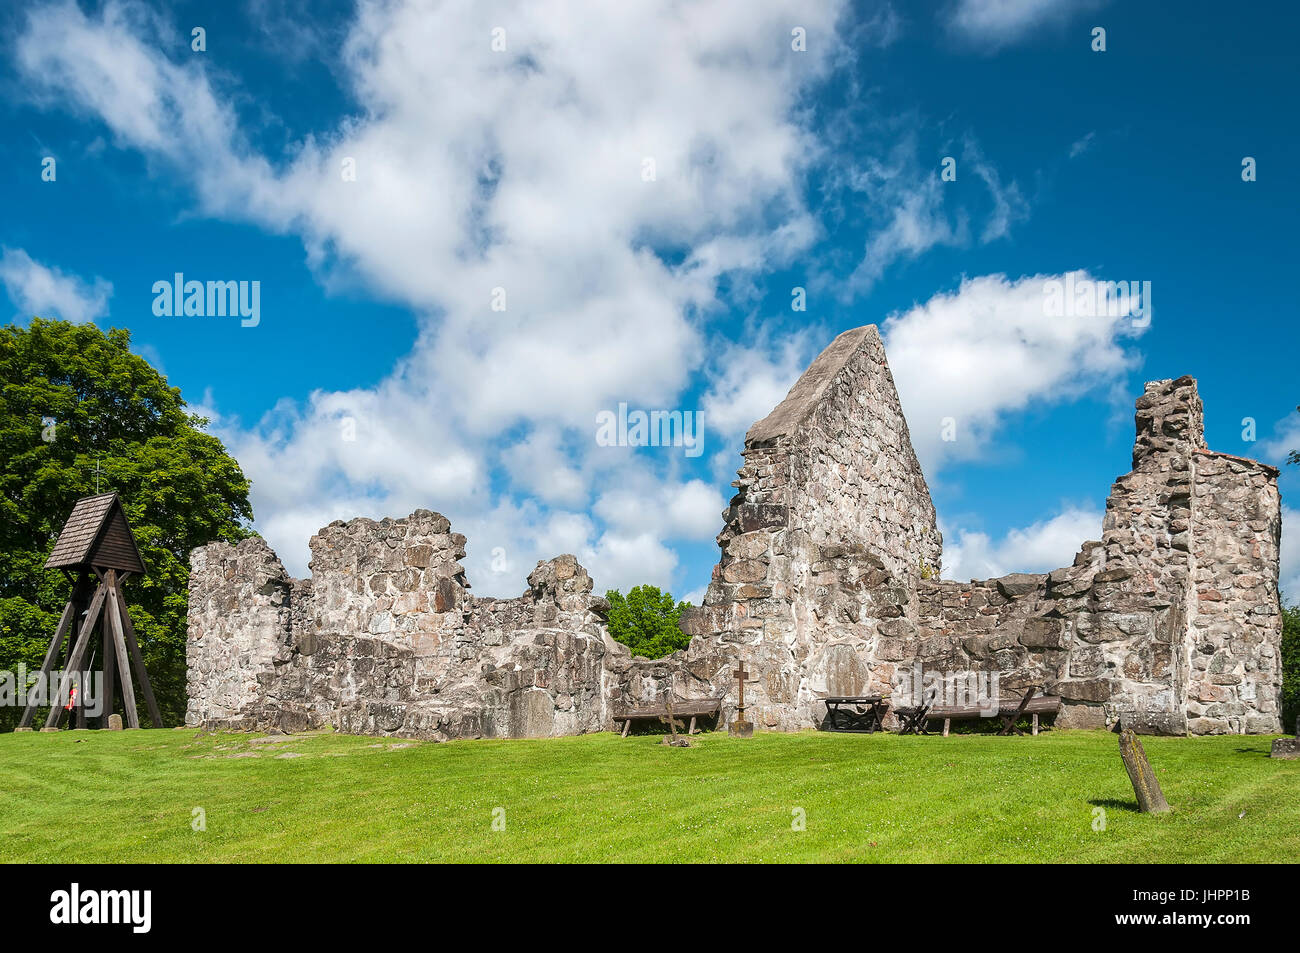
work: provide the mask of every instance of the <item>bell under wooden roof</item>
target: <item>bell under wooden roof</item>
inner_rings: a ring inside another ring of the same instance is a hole
[[[120,572],[144,573],[145,568],[118,495],[114,492],[85,498],[78,500],[45,564],[46,568],[114,569]]]

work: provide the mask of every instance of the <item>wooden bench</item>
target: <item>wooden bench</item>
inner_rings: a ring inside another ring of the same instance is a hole
[[[1022,697],[1002,697],[997,700],[996,713],[1003,724],[997,735],[1026,734],[1016,725],[1022,715],[1031,714],[1032,733],[1035,737],[1039,732],[1039,716],[1043,714],[1056,714],[1061,706],[1061,698],[1054,696],[1036,695],[1037,688],[1030,688]],[[933,705],[922,715],[926,721],[944,720],[942,735],[948,737],[951,720],[969,720],[989,716],[993,706],[968,705],[956,706]]]
[[[698,718],[711,717],[716,720],[720,714],[723,698],[681,700],[674,699],[672,706],[674,719],[690,718],[688,734],[696,733],[696,723]],[[615,711],[613,718],[616,723],[622,720],[623,724],[621,736],[626,738],[633,722],[643,720],[666,721],[668,714],[666,705],[662,703],[656,705],[628,708]]]

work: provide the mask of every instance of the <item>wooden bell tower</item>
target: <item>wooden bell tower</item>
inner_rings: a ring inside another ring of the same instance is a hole
[[[56,692],[48,700],[51,705],[45,729],[58,729],[75,684],[82,689],[73,706],[77,727],[85,727],[83,676],[93,677],[94,663],[84,664],[98,654],[98,669],[103,675],[103,706],[100,727],[108,728],[117,695],[121,697],[127,727],[140,728],[132,676],[132,667],[143,692],[153,727],[161,727],[160,714],[120,587],[131,575],[143,575],[145,568],[117,492],[88,497],[77,501],[44,567],[62,569],[73,589],[41,668],[41,680],[47,680],[62,658],[62,676]],[[29,700],[18,727],[29,728],[36,705]],[[89,651],[97,626],[100,631],[100,652]]]

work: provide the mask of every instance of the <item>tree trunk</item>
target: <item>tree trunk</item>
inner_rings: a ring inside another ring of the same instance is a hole
[[[1171,810],[1164,796],[1139,740],[1132,730],[1126,729],[1120,733],[1119,740],[1120,754],[1136,795],[1140,810],[1145,813],[1163,813]]]

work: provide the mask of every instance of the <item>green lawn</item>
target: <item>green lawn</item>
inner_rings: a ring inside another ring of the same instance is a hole
[[[696,736],[690,749],[666,749],[654,735],[621,739],[612,734],[548,740],[427,743],[324,734],[267,738],[244,734],[203,734],[192,730],[0,735],[0,859],[11,862],[654,861],[1249,861],[1293,861],[1300,856],[1300,762],[1271,760],[1266,737],[1148,738],[1142,740],[1175,813],[1160,817],[1137,814],[1113,733],[1054,732],[1027,738],[766,733],[744,742],[719,733]],[[191,829],[196,807],[205,814],[206,831]],[[492,829],[496,808],[504,808],[505,830]],[[804,811],[806,830],[792,830],[797,808]],[[1098,807],[1105,811],[1105,830],[1093,830]]]

